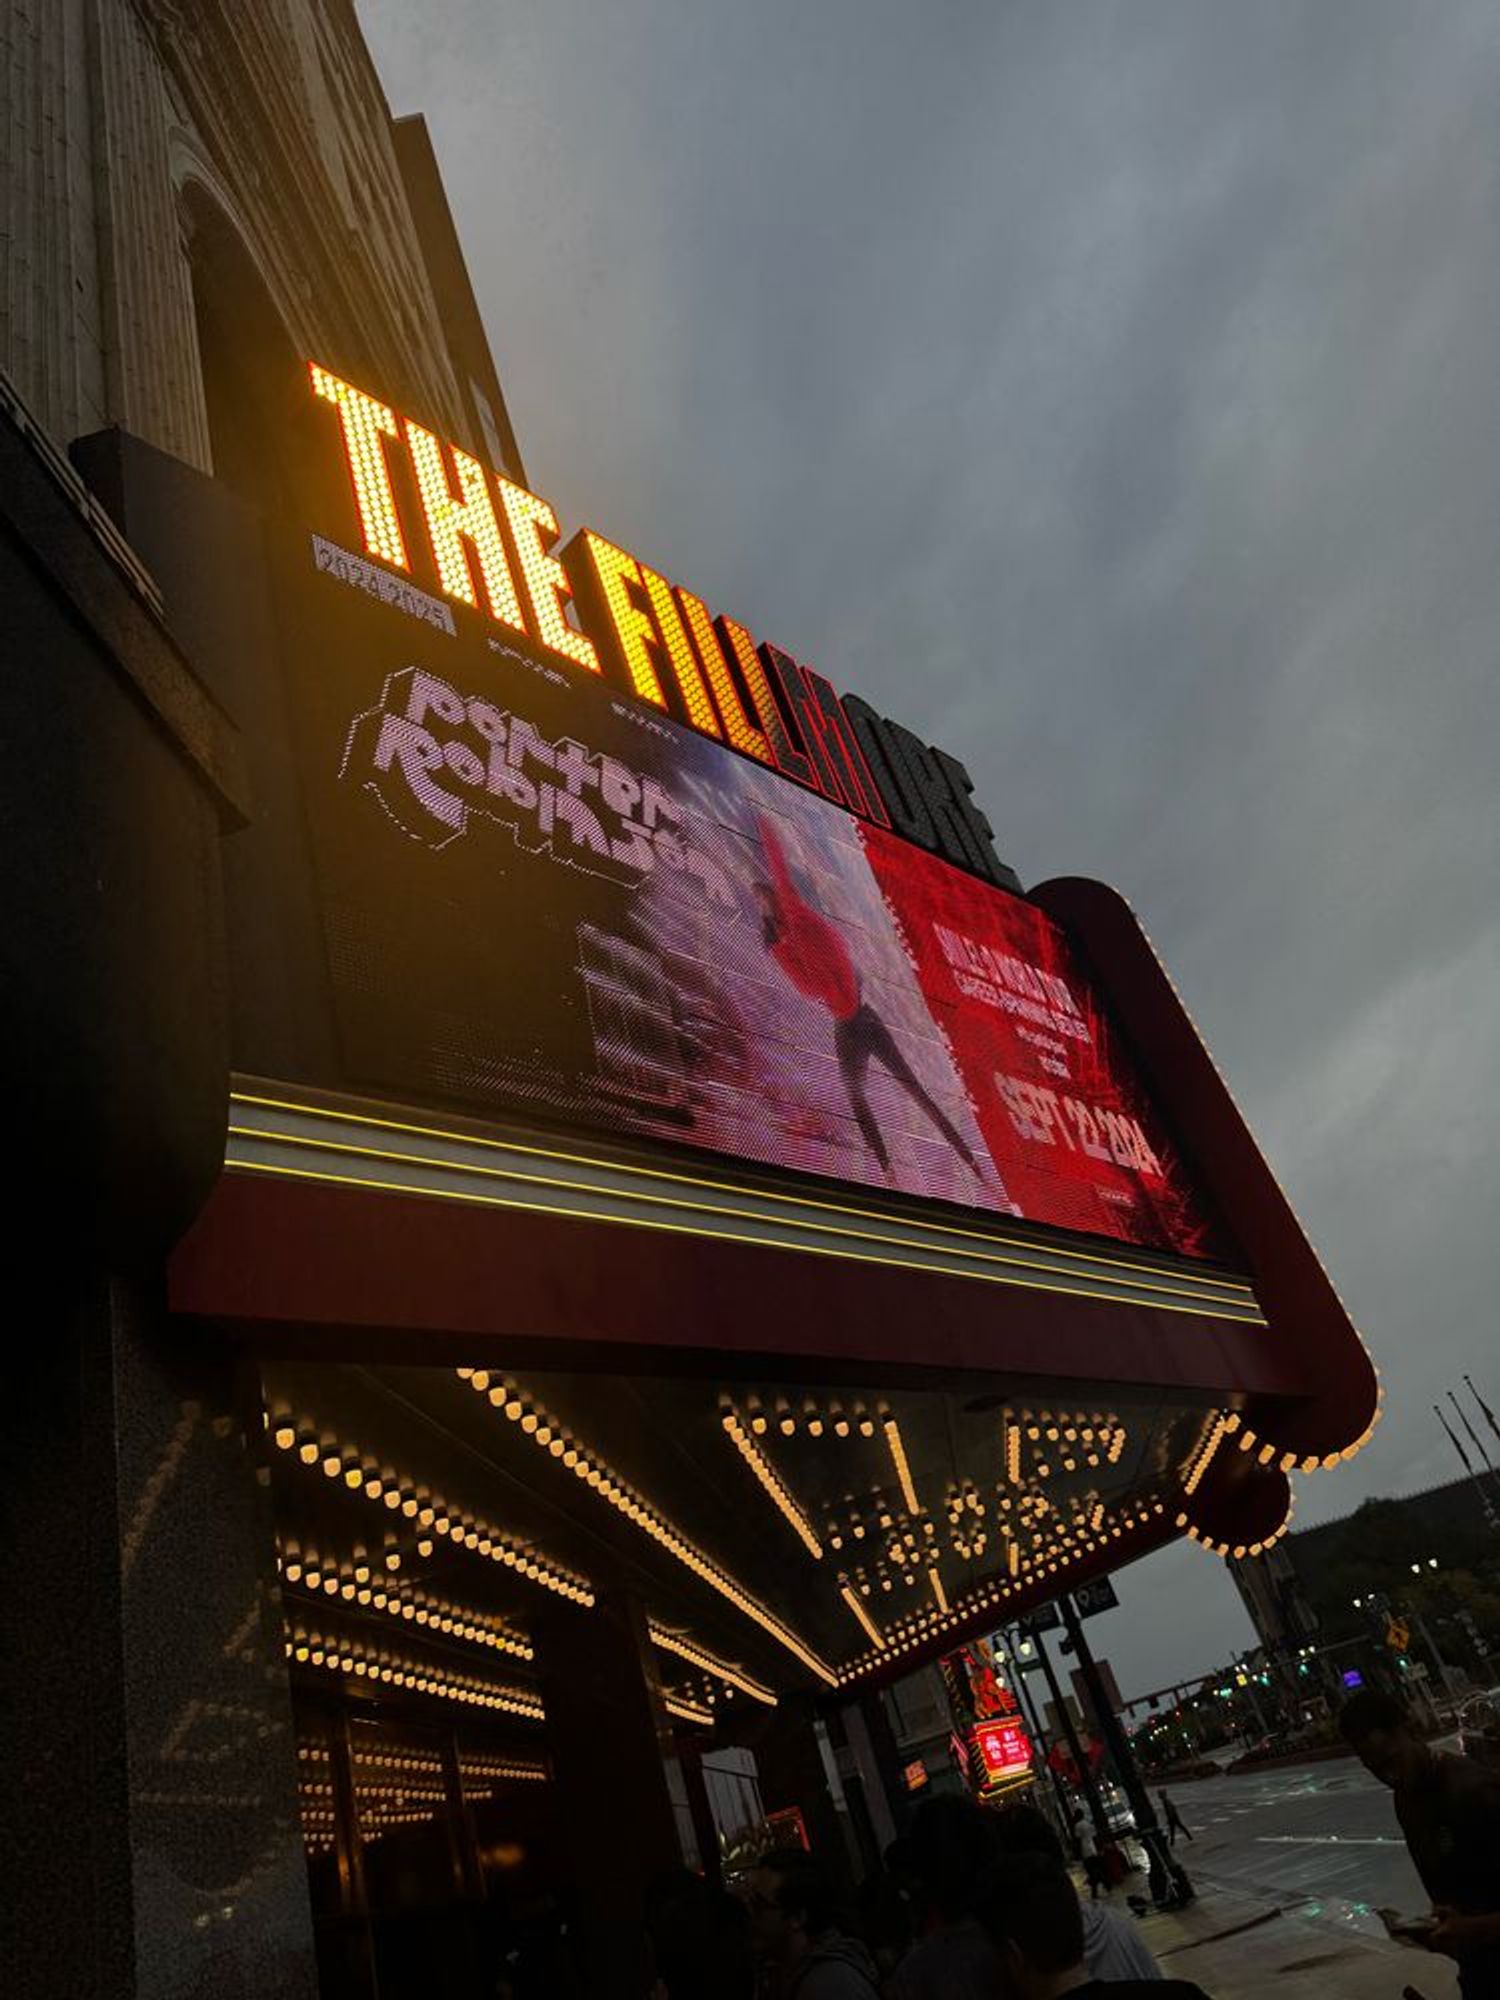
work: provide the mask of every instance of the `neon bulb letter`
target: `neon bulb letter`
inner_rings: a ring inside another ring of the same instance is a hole
[[[478,600],[465,542],[477,559],[490,612],[497,621],[524,632],[524,621],[483,467],[459,448],[451,447],[461,497],[453,496],[438,438],[408,418],[404,427],[441,586],[448,595],[477,608]]]
[[[595,629],[613,674],[624,681],[638,697],[662,709],[666,702],[650,649],[657,636],[653,621],[631,592],[645,590],[641,570],[634,556],[590,530],[582,529],[563,552],[563,559],[586,617]]]
[[[767,677],[766,670],[751,634],[734,620],[722,615],[717,622],[717,628],[734,659],[750,699],[771,746],[775,766],[786,775],[814,790],[818,789],[810,760],[794,747]]]
[[[555,514],[545,500],[497,475],[499,489],[533,616],[533,632],[547,647],[596,675],[602,670],[591,640],[568,624],[563,608],[571,596],[567,574],[551,552],[560,529]]]
[[[643,582],[654,613],[662,648],[680,692],[686,717],[694,728],[707,735],[719,737],[721,732],[719,721],[680,618],[670,585],[656,571],[642,567]]]
[[[314,393],[339,409],[347,463],[351,474],[366,550],[370,555],[406,571],[409,565],[381,440],[398,436],[396,418],[389,408],[323,369],[318,363],[308,363]]]
[[[751,719],[704,602],[681,586],[675,593],[722,720],[725,737],[732,746],[763,764],[774,766],[774,757],[767,734]]]

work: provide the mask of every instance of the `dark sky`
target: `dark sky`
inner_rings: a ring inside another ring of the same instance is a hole
[[[393,109],[427,114],[532,480],[570,525],[584,520],[967,760],[1006,856],[1028,882],[1071,871],[1111,879],[1137,907],[1387,1377],[1388,1418],[1353,1466],[1298,1483],[1300,1525],[1459,1471],[1429,1405],[1465,1369],[1500,1394],[1489,1285],[1500,1205],[1500,810],[1500,337],[1500,30],[1492,0],[1028,1],[744,0],[360,0]],[[1128,1693],[1220,1663],[1249,1633],[1220,1566],[1187,1545],[1129,1571],[1098,1635]]]

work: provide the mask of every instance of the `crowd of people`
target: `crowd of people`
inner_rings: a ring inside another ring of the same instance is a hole
[[[1080,1900],[1054,1828],[1035,1806],[1019,1804],[994,1812],[962,1798],[937,1797],[922,1804],[908,1833],[887,1851],[884,1871],[866,1882],[850,1908],[844,1908],[824,1867],[800,1848],[770,1852],[729,1891],[685,1872],[658,1885],[647,1913],[658,2000],[1045,2000],[1108,1989],[1112,2000],[1123,2000],[1148,1984],[1155,2000],[1206,2000],[1199,1987],[1164,1977],[1133,1919],[1107,1904]]]
[[[1149,1990],[1156,2000],[1208,2000],[1199,1986],[1165,1977],[1132,1917],[1097,1899],[1098,1870],[1086,1871],[1090,1895],[1081,1899],[1050,1821],[1032,1804],[988,1810],[965,1798],[928,1799],[847,1912],[820,1863],[801,1849],[771,1851],[731,1892],[685,1872],[662,1885],[647,1915],[656,1978],[655,2000],[1055,2000],[1097,1994],[1116,2000]],[[1456,1960],[1463,2000],[1500,2000],[1500,1775],[1480,1761],[1436,1750],[1395,1697],[1370,1690],[1349,1701],[1339,1719],[1344,1738],[1369,1771],[1392,1791],[1397,1821],[1432,1907],[1429,1915],[1405,1918],[1383,1911],[1393,1936]],[[1171,1838],[1192,1837],[1167,1794],[1161,1798]]]
[[[769,1851],[726,1887],[682,1868],[656,1882],[644,1912],[654,2000],[1060,2000],[1092,1995],[1118,2000],[1149,1991],[1154,2000],[1209,2000],[1200,1986],[1164,1975],[1134,1917],[1150,1908],[1141,1898],[1095,1899],[1096,1870],[1080,1871],[1089,1894],[1080,1894],[1054,1826],[1032,1803],[988,1809],[967,1798],[942,1796],[927,1799],[854,1897],[845,1898],[819,1860],[799,1847]],[[1432,1908],[1426,1915],[1381,1911],[1393,1938],[1455,1961],[1462,2000],[1500,2000],[1500,1772],[1477,1759],[1449,1754],[1425,1738],[1399,1699],[1369,1690],[1347,1702],[1339,1719],[1343,1736],[1369,1772],[1392,1791],[1395,1817]],[[559,1965],[532,1957],[501,1990],[507,2000],[557,2000],[581,1991]],[[1168,1795],[1161,1793],[1162,1818],[1171,1839],[1193,1837]],[[1083,1858],[1082,1825],[1070,1830],[1076,1858]],[[1405,1983],[1408,2000],[1422,2000],[1422,1984]]]

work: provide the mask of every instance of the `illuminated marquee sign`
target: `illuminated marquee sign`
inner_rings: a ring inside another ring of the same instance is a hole
[[[556,554],[557,523],[546,503],[316,366],[303,410],[314,472],[333,496],[310,532],[268,523],[334,1019],[346,1081],[585,1131],[627,1135],[1198,1257],[1223,1255],[1221,1239],[1109,1020],[1099,992],[1053,920],[1007,887],[958,768],[588,530]],[[344,440],[358,534],[325,517],[349,490],[328,433]]]
[[[964,766],[852,696],[840,697],[826,679],[725,615],[714,616],[700,598],[587,527],[558,551],[559,523],[548,503],[314,362],[309,365],[312,392],[337,413],[365,555],[405,575],[413,569],[413,547],[423,546],[442,596],[480,612],[500,632],[524,638],[574,671],[599,677],[876,826],[888,829],[964,869],[1010,889],[1021,885],[994,852],[991,825],[975,804]]]

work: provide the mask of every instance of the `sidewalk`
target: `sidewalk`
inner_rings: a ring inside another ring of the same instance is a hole
[[[1457,2000],[1457,1970],[1452,1961],[1388,1940],[1373,1915],[1359,1905],[1291,1899],[1283,1903],[1218,1887],[1195,1872],[1198,1899],[1184,1911],[1140,1918],[1141,1933],[1168,1976],[1196,1982],[1214,2000],[1250,2000],[1250,1996],[1275,1995],[1277,2000],[1398,2000],[1409,1985],[1426,2000]],[[1126,1895],[1144,1892],[1144,1877],[1134,1876],[1108,1900],[1124,1913]]]

